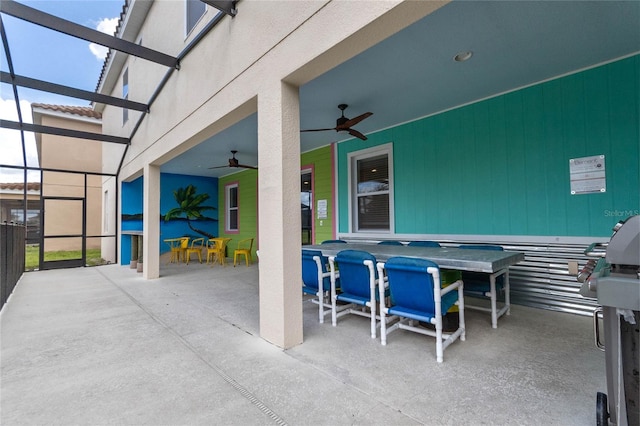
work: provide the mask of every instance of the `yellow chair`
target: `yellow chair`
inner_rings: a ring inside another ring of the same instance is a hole
[[[211,260],[212,265],[217,261],[222,265],[224,265],[226,260],[225,250],[227,245],[231,238],[212,238],[208,240],[207,247],[207,264]]]
[[[188,261],[187,260],[186,257],[186,253],[189,246],[189,242],[190,238],[188,237],[183,237],[179,238],[181,240],[180,245],[178,256],[179,261],[181,256],[184,262]]]
[[[247,267],[251,262],[251,254],[254,238],[249,238],[239,241],[238,244],[237,249],[234,250],[234,268],[236,265],[238,256],[244,256]]]
[[[182,238],[173,238],[171,239],[165,239],[164,241],[170,248],[170,258],[169,263],[174,263],[174,262],[178,263],[180,260]]]
[[[204,238],[197,238],[192,240],[190,246],[186,250],[186,263],[188,264],[190,260],[191,254],[196,253],[198,256],[199,262],[202,263],[202,251],[204,247]]]

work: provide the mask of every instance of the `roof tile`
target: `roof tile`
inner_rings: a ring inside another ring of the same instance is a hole
[[[101,119],[101,113],[95,111],[90,107],[71,106],[61,105],[57,105],[37,103],[33,103],[32,106],[34,108],[40,108],[58,112],[99,119]]]
[[[24,190],[24,185],[22,182],[14,183],[13,182],[5,183],[0,182],[0,190]],[[40,191],[40,182],[27,182],[27,191]]]

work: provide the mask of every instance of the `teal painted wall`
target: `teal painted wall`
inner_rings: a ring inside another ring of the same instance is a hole
[[[620,219],[640,211],[640,55],[527,88],[369,135],[369,141],[352,140],[338,144],[339,232],[349,233],[347,153],[381,144],[393,142],[394,177],[395,232],[399,234],[454,234],[562,236],[610,236],[612,226]],[[570,195],[569,159],[605,154],[606,193]]]

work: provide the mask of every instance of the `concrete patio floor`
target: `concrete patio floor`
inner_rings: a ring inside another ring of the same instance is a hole
[[[235,424],[346,425],[350,424],[425,425],[594,425],[596,392],[605,390],[604,353],[594,348],[591,318],[513,305],[511,315],[499,321],[499,329],[491,329],[489,314],[467,311],[467,341],[457,341],[444,352],[444,364],[435,363],[435,340],[402,330],[390,334],[386,348],[369,336],[367,319],[350,315],[339,320],[337,327],[317,322],[317,306],[304,302],[304,343],[287,351],[270,344],[259,337],[258,265],[214,267],[193,263],[189,265],[163,265],[160,279],[145,281],[139,273],[119,265],[25,273],[1,314],[1,349],[0,422],[4,425],[62,424]]]

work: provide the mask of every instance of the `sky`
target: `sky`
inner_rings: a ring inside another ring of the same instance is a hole
[[[11,56],[14,72],[19,75],[90,91],[95,91],[99,79],[107,49],[97,45],[2,14],[2,20]],[[110,34],[114,33],[125,0],[42,0],[36,1],[18,0],[22,4],[72,22]],[[23,120],[31,124],[31,103],[66,105],[91,106],[89,101],[78,99],[22,88],[18,88]],[[0,164],[23,165],[20,131],[0,129]],[[16,106],[11,85],[0,84],[0,118],[18,122]],[[0,182],[23,182],[23,171],[0,167]],[[37,166],[34,134],[25,133],[25,141],[27,145],[27,165]],[[10,72],[4,46],[1,46],[0,70]],[[39,179],[37,174],[30,173],[28,180],[35,181]]]

